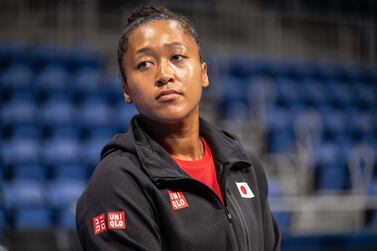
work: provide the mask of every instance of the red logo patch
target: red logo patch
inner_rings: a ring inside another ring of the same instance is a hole
[[[105,221],[105,214],[101,214],[101,215],[94,217],[93,218],[94,234],[96,234],[96,235],[103,232],[107,230],[106,224]]]
[[[108,212],[108,225],[109,229],[124,229],[126,228],[125,217],[125,212],[121,211],[117,212]]]
[[[171,204],[173,210],[176,210],[188,207],[188,204],[183,194],[183,192],[177,191],[172,191],[168,190],[170,200]]]

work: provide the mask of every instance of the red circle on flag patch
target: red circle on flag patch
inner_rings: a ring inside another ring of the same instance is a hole
[[[240,188],[243,194],[247,194],[247,191],[245,187],[243,186],[240,187]]]

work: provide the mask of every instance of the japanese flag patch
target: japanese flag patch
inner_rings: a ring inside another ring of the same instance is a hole
[[[254,196],[254,195],[249,186],[246,182],[236,182],[236,184],[240,193],[241,197],[246,198],[253,198]]]

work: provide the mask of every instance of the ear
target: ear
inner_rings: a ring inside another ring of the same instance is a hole
[[[209,81],[207,71],[207,64],[203,62],[201,65],[202,71],[202,87],[205,88],[209,86]]]
[[[129,95],[128,86],[126,82],[127,81],[122,80],[122,85],[124,98],[127,103],[131,104],[132,102],[132,100],[130,96]]]

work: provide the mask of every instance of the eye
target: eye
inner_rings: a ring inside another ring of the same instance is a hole
[[[144,61],[142,62],[138,64],[137,64],[136,68],[140,70],[142,70],[148,68],[152,65],[152,63],[148,61]]]
[[[176,54],[177,55],[173,55],[171,58],[172,61],[175,62],[180,62],[186,58],[186,57],[182,55]]]

